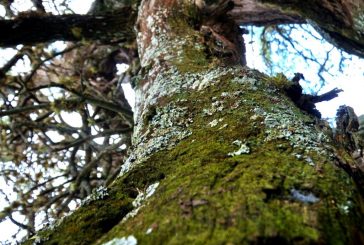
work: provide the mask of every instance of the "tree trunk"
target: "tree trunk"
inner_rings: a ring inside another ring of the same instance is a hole
[[[85,204],[58,224],[43,230],[25,243],[37,241],[46,244],[224,244],[360,244],[364,243],[363,224],[363,202],[360,189],[338,165],[354,163],[350,155],[333,141],[330,129],[319,120],[298,109],[284,92],[290,81],[285,78],[270,78],[254,70],[241,66],[245,64],[244,51],[238,28],[224,13],[232,8],[228,4],[196,7],[189,2],[156,0],[152,1],[142,1],[137,22],[137,39],[142,68],[140,78],[136,83],[137,99],[135,117],[134,148],[119,177],[107,190],[101,188],[86,200]]]

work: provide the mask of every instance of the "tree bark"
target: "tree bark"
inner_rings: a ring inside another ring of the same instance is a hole
[[[244,67],[243,49],[238,27],[221,10],[229,10],[229,5],[207,6],[196,7],[189,2],[156,0],[152,1],[142,1],[137,22],[137,38],[142,68],[136,87],[137,100],[135,116],[134,147],[119,177],[107,190],[100,189],[87,199],[85,204],[61,222],[40,232],[25,243],[38,241],[44,244],[139,244],[358,244],[364,243],[363,224],[363,201],[360,193],[361,187],[356,185],[348,174],[337,166],[344,164],[351,165],[354,161],[344,149],[333,141],[331,130],[324,126],[323,122],[298,109],[284,92],[290,81],[284,78],[278,80]]]

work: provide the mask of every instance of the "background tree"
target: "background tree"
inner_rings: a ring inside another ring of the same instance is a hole
[[[363,56],[362,2],[311,2],[302,7],[299,1],[270,1],[275,7],[251,1],[222,1],[208,3],[196,1],[160,1],[136,3],[109,0],[96,2],[88,15],[48,15],[41,1],[33,1],[37,11],[20,14],[14,19],[1,21],[0,26],[8,35],[0,37],[1,46],[42,43],[46,41],[61,40],[80,41],[75,44],[69,43],[64,50],[52,52],[46,43],[31,47],[24,46],[2,69],[2,122],[3,172],[7,181],[13,182],[20,197],[3,210],[2,215],[32,233],[35,229],[35,216],[43,212],[46,220],[57,217],[68,211],[71,202],[80,200],[89,195],[83,206],[57,226],[34,235],[29,241],[83,244],[119,241],[155,243],[166,242],[240,242],[263,243],[277,242],[328,243],[333,242],[354,243],[362,239],[361,217],[362,185],[362,143],[358,133],[358,119],[348,106],[341,108],[338,119],[338,131],[333,138],[328,126],[322,121],[313,103],[334,98],[339,91],[335,90],[321,96],[303,94],[299,81],[300,74],[291,81],[281,74],[271,78],[242,66],[246,64],[241,30],[236,24],[274,25],[284,23],[304,23],[306,18],[316,22],[317,28],[333,42],[349,52]],[[131,109],[125,100],[121,86],[121,82],[131,82],[137,93],[133,147],[126,162],[122,165],[133,125]],[[23,76],[7,75],[14,63],[27,56],[33,71]],[[75,127],[65,121],[63,112],[77,112],[83,125]],[[120,78],[116,76],[116,63],[129,63],[129,71]],[[17,211],[27,216],[27,223],[21,223],[11,216]],[[109,185],[108,189],[102,187],[92,194],[90,190],[101,185]],[[286,34],[281,27],[273,27],[284,38]],[[15,15],[7,1],[7,16]],[[123,174],[109,186],[121,168]],[[59,140],[48,134],[56,130]],[[93,140],[103,137],[102,146]],[[316,13],[325,11],[326,19]],[[145,202],[156,190],[156,196]],[[137,36],[132,30],[136,23]],[[136,54],[137,45],[140,61]],[[42,27],[42,33],[35,32]]]
[[[18,51],[1,69],[1,126],[2,134],[1,145],[2,175],[5,182],[17,195],[15,200],[3,191],[9,205],[2,212],[2,219],[7,217],[14,223],[31,234],[35,232],[36,216],[39,222],[48,222],[69,212],[70,208],[80,204],[81,200],[88,196],[95,187],[108,184],[114,179],[119,171],[129,146],[133,123],[131,108],[125,98],[121,86],[121,82],[127,82],[127,75],[123,80],[117,76],[117,64],[128,63],[137,55],[131,45],[129,49],[122,47],[118,41],[109,41],[105,42],[90,42],[86,40],[75,44],[69,43],[62,48],[49,44],[42,44],[20,47]],[[37,1],[37,11],[19,13],[15,21],[32,19],[31,26],[42,23],[42,18],[57,18],[62,16],[50,16],[38,10],[43,1]],[[30,71],[23,74],[15,74],[10,70],[21,60],[29,62]],[[68,26],[71,35],[80,35],[81,28]],[[27,33],[21,30],[23,36],[39,36],[36,28]],[[67,21],[76,21],[84,16],[66,15]],[[83,22],[88,25],[91,19],[97,20],[100,16],[89,16]],[[19,213],[26,216],[25,222],[19,221]],[[13,20],[3,20],[3,24],[12,23]],[[64,36],[64,29],[56,30]],[[13,38],[17,35],[9,34],[8,38]],[[34,23],[33,18],[39,19]],[[8,14],[12,17],[16,13]],[[30,27],[27,23],[26,28]]]

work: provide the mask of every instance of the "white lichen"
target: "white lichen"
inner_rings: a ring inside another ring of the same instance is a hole
[[[235,140],[234,142],[231,142],[235,145],[240,146],[240,147],[237,151],[228,153],[228,156],[238,156],[244,154],[248,154],[250,153],[250,149],[248,145],[239,140]]]
[[[147,235],[152,233],[153,229],[151,227],[149,228],[148,228],[145,234],[147,234]]]
[[[194,90],[198,91],[208,86],[213,86],[221,81],[223,77],[234,77],[233,80],[248,87],[256,86],[259,82],[252,78],[247,77],[255,74],[246,68],[236,67],[220,67],[195,73],[181,73],[173,66],[168,68],[160,67],[157,62],[149,71],[147,77],[153,77],[153,81],[148,82],[144,87],[139,87],[136,91],[136,108],[134,121],[138,123],[134,126],[133,143],[135,147],[130,156],[122,168],[121,175],[128,171],[141,162],[147,160],[150,155],[161,150],[169,149],[173,147],[180,141],[192,134],[188,127],[193,121],[193,116],[187,108],[181,107],[177,101],[161,108],[158,106],[160,98],[166,98]],[[239,99],[244,92],[237,91],[232,94],[227,92],[223,93],[212,100],[211,107],[203,109],[204,115],[209,116],[225,110],[224,102],[225,96],[232,96],[237,99],[235,103],[232,107],[238,108],[241,103]],[[143,119],[150,108],[155,108],[155,114],[150,122]],[[212,121],[211,127],[217,126],[216,121]],[[222,121],[222,119],[218,119],[218,123]]]
[[[241,146],[243,142],[240,140],[236,140],[231,143],[238,146]]]
[[[137,215],[141,207],[138,207],[136,208],[131,211],[123,218],[121,222],[123,223],[129,219]]]
[[[193,123],[193,120],[189,113],[188,108],[179,106],[175,103],[171,103],[166,106],[160,107],[149,107],[143,111],[143,113],[140,117],[145,119],[138,120],[138,124],[135,127],[133,139],[133,144],[137,146],[133,151],[122,167],[120,175],[121,175],[128,171],[132,167],[145,160],[152,154],[161,150],[173,148],[179,141],[188,137],[191,133],[188,127]]]
[[[328,136],[315,129],[315,127],[311,126],[315,123],[312,121],[305,121],[299,120],[293,111],[287,106],[283,108],[274,109],[270,112],[267,112],[259,108],[255,110],[256,114],[264,118],[265,132],[266,136],[265,141],[273,141],[277,139],[284,139],[288,140],[293,147],[299,149],[306,151],[304,152],[314,151],[320,154],[328,153],[332,150],[328,148],[324,148],[330,140],[329,140]],[[310,165],[314,162],[307,161]]]
[[[319,201],[320,199],[316,197],[313,193],[307,193],[307,194],[295,189],[291,189],[291,192],[292,198],[298,201],[305,203],[315,203]]]
[[[338,206],[338,207],[342,213],[347,214],[351,211],[350,210],[353,206],[353,205],[352,201],[349,200],[345,202],[346,203],[340,204]]]
[[[225,124],[221,126],[218,130],[221,130],[229,126],[227,125],[229,124]]]
[[[33,240],[33,244],[32,242],[33,245],[38,245],[42,244],[48,240],[49,240],[49,237],[46,237],[35,235],[30,238],[29,239],[29,240]],[[23,242],[22,240],[22,243],[26,241],[26,240],[25,238]],[[3,243],[6,244],[8,243]]]
[[[100,186],[98,187],[92,191],[93,192],[82,201],[81,206],[86,205],[92,202],[97,200],[101,200],[108,196],[109,196],[108,190],[107,188],[103,186]]]
[[[140,191],[138,195],[132,203],[134,207],[138,207],[141,206],[144,201],[154,194],[156,190],[159,185],[159,182],[157,182],[153,184],[147,187],[148,188],[144,191]]]
[[[132,203],[132,204],[134,207],[134,209],[130,212],[123,218],[122,223],[129,219],[129,218],[133,217],[138,214],[139,211],[147,199],[152,196],[155,192],[158,186],[159,186],[159,182],[157,182],[147,187],[145,191],[142,191],[138,190],[139,192],[138,196],[136,197]]]
[[[215,119],[214,120],[208,123],[208,124],[210,127],[214,127],[218,125],[218,121],[219,120]]]
[[[137,245],[137,240],[133,235],[129,235],[131,236],[119,238],[115,238],[105,243],[102,244],[105,245]]]
[[[212,98],[213,102],[211,104],[211,108],[204,108],[202,111],[203,115],[208,116],[210,116],[218,112],[222,112],[224,109],[224,101],[219,100],[218,101],[216,97]]]
[[[310,166],[315,166],[315,164],[311,157],[307,156],[306,155],[305,160]]]

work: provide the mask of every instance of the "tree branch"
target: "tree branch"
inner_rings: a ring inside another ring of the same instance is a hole
[[[132,131],[132,128],[126,127],[125,128],[106,130],[97,134],[98,135],[90,135],[86,137],[78,139],[72,142],[70,142],[65,146],[53,149],[54,152],[56,152],[71,148],[72,147],[76,147],[88,141],[98,138],[110,135],[119,134],[130,132]],[[66,143],[68,142],[62,142],[62,144]]]
[[[245,25],[254,25],[261,26],[283,24],[301,24],[306,23],[306,20],[297,14],[295,13],[287,13],[283,12],[279,7],[275,7],[271,5],[267,6],[262,4],[257,0],[234,0],[235,6],[232,11],[229,12],[229,14],[238,24]]]
[[[51,105],[50,103],[43,103],[45,104],[33,105],[29,106],[25,106],[8,110],[6,110],[0,111],[0,118],[4,116],[7,116],[21,113],[25,112],[32,111],[36,110],[49,108]]]
[[[120,113],[125,116],[127,120],[133,120],[133,112],[127,108],[124,108],[114,103],[113,103],[103,100],[84,94],[80,93],[80,92],[73,89],[71,89],[66,86],[65,85],[51,82],[49,85],[39,86],[35,88],[29,89],[28,91],[32,92],[44,88],[60,88],[72,93],[81,99],[86,101],[86,102],[95,106],[98,106],[105,109],[116,112],[116,113]],[[0,113],[0,118],[1,116],[1,111]]]
[[[136,17],[135,11],[128,7],[124,7],[116,12],[103,15],[42,15],[29,13],[29,15],[19,17],[13,20],[0,20],[0,28],[4,34],[0,36],[0,46],[5,47],[14,46],[20,44],[30,45],[42,42],[48,42],[58,40],[72,41],[87,40],[99,40],[107,42],[120,41],[129,41],[135,39],[133,27]]]
[[[289,13],[293,11],[303,17],[312,20],[315,28],[327,41],[349,53],[354,54],[360,57],[364,57],[364,34],[360,25],[354,23],[358,21],[358,11],[360,10],[361,0],[355,1],[329,0],[323,0],[319,1],[311,0],[302,1],[298,0],[260,0],[261,2],[275,5]]]
[[[24,48],[22,48],[22,50],[18,51],[17,54],[16,54],[1,68],[0,69],[0,79],[4,78],[7,72],[16,64],[18,60],[22,59],[22,58],[24,55],[23,51],[24,51]]]
[[[330,91],[320,95],[314,96],[312,97],[312,101],[313,103],[317,103],[325,101],[328,101],[333,99],[337,97],[340,92],[344,92],[342,91],[344,90],[336,88],[331,90]]]
[[[18,107],[13,109],[0,111],[0,117],[12,115],[41,109],[45,109],[50,108],[54,104],[55,107],[62,109],[66,105],[76,105],[82,102],[86,102],[99,107],[118,113],[121,115],[125,116],[126,119],[132,120],[133,116],[133,112],[125,108],[123,108],[115,104],[106,101],[91,97],[92,96],[81,95],[77,92],[76,96],[79,96],[79,98],[65,100],[63,99],[57,100],[53,103],[44,103],[36,105]]]

